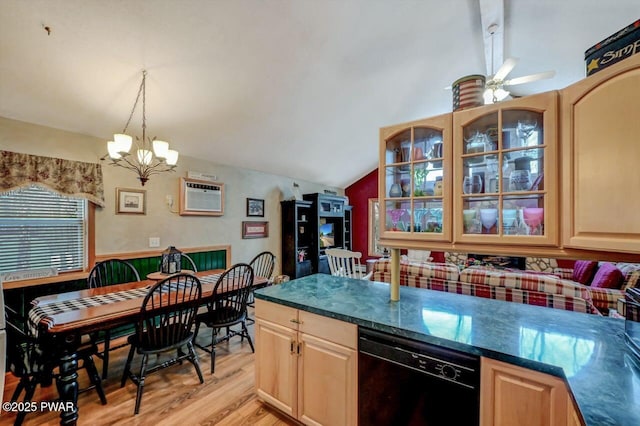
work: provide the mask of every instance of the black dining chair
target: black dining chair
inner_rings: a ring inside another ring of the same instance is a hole
[[[273,273],[275,266],[275,255],[268,251],[264,251],[255,256],[250,262],[249,265],[253,268],[254,274],[254,278],[259,277],[266,278],[267,282],[263,286],[271,285],[273,282]],[[255,285],[250,294],[247,302],[248,306],[253,307],[255,302],[253,290],[256,288]],[[253,318],[247,316],[247,324],[253,324],[254,322]]]
[[[18,325],[17,321],[7,318],[6,322],[7,350],[6,359],[8,371],[20,380],[11,398],[11,402],[16,402],[24,389],[25,393],[22,403],[27,403],[31,401],[38,386],[49,387],[57,376],[53,373],[57,363],[55,354],[49,352],[42,342],[27,333]],[[92,385],[78,392],[82,392],[92,389],[96,389],[103,406],[107,403],[100,376],[93,361],[92,345],[85,345],[78,350],[78,359],[82,360],[81,368],[86,369]],[[20,410],[13,425],[21,425],[26,417],[27,410]]]
[[[228,341],[231,337],[240,335],[243,340],[246,336],[252,351],[255,352],[252,340],[248,332],[246,323],[247,311],[247,301],[253,287],[253,270],[249,264],[239,263],[226,270],[217,280],[212,296],[206,302],[207,311],[196,315],[196,329],[195,334],[197,338],[201,323],[212,329],[211,344],[205,346],[195,343],[199,348],[211,354],[211,375],[215,372],[215,345],[223,341]],[[242,325],[240,330],[232,330],[230,327],[238,324]],[[226,330],[225,334],[219,334],[222,329]]]
[[[87,279],[89,288],[96,288],[131,282],[140,281],[139,273],[131,263],[125,260],[119,259],[110,259],[96,263],[90,272]],[[102,351],[96,350],[96,355],[103,360],[102,373],[102,378],[106,380],[108,372],[109,356],[109,351],[126,346],[122,344],[111,348],[111,342],[112,336],[125,336],[131,333],[133,328],[131,325],[124,325],[111,330],[109,329],[99,333],[94,333],[90,335],[92,341],[96,346],[102,342],[104,347]]]
[[[128,377],[137,385],[137,391],[135,407],[135,415],[139,412],[146,376],[152,373],[180,362],[186,359],[193,364],[201,384],[205,383],[193,345],[194,334],[192,330],[197,310],[201,302],[201,284],[198,278],[189,274],[176,274],[158,282],[149,291],[143,300],[138,321],[136,325],[136,332],[127,339],[131,346],[125,366],[121,382],[123,388]],[[149,356],[175,351],[175,356],[161,364],[157,364],[149,369],[147,365]],[[134,374],[131,370],[131,365],[135,352],[142,355],[142,359],[139,374]],[[187,349],[186,353],[181,350],[185,345]]]

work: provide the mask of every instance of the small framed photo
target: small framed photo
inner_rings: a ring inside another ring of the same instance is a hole
[[[116,214],[139,214],[146,215],[146,190],[131,189],[123,188],[116,188]]]
[[[259,199],[247,198],[246,213],[247,217],[264,217],[264,199]]]
[[[268,237],[268,222],[264,221],[242,221],[242,239],[260,238],[264,238]]]

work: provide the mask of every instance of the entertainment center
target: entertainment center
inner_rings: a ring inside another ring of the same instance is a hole
[[[344,248],[350,250],[352,246],[351,229],[351,206],[347,205],[347,198],[342,196],[314,193],[303,195],[303,200],[287,200],[281,202],[282,212],[282,271],[293,279],[316,273],[330,273],[325,251],[329,248]]]

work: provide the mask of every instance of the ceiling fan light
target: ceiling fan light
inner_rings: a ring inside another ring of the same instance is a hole
[[[483,96],[484,102],[486,105],[494,103],[494,99],[496,103],[503,100],[511,93],[501,88],[493,89],[489,88],[484,91]]]
[[[505,90],[501,88],[498,88],[495,92],[495,96],[497,99],[497,101],[501,101],[505,99],[508,95],[509,97],[510,92]]]

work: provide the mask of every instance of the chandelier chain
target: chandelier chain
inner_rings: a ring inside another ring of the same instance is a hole
[[[143,70],[143,77],[132,109],[129,116],[122,133],[125,134],[131,121],[137,107],[141,93],[143,96],[143,121],[142,125],[143,131],[143,141],[144,139],[144,134],[146,125],[145,108],[145,104],[146,84],[145,84],[147,72],[146,70]]]

